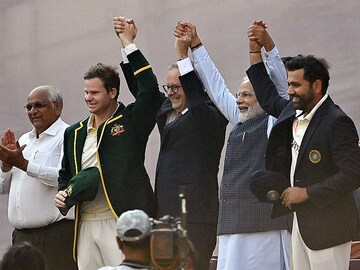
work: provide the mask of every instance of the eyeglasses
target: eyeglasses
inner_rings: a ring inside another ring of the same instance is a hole
[[[28,104],[23,107],[25,108],[27,112],[30,112],[33,108],[36,109],[41,109],[51,102],[37,102],[33,104]]]
[[[166,93],[167,93],[171,90],[175,95],[179,90],[181,88],[183,87],[180,85],[162,85],[163,88]]]

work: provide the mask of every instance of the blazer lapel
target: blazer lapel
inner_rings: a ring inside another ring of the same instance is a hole
[[[166,124],[166,121],[168,112],[172,110],[172,106],[170,101],[168,98],[163,104],[159,111],[157,115],[157,123],[159,131],[161,135],[161,138],[164,138],[167,133],[168,128],[165,128]]]
[[[307,128],[301,143],[298,156],[296,168],[300,162],[301,159],[305,152],[305,150],[311,139],[316,129],[320,123],[323,115],[325,114],[328,108],[332,101],[329,97],[328,97],[315,113],[309,124],[308,128]]]
[[[79,127],[75,129],[74,142],[74,147],[73,145],[74,152],[74,156],[76,175],[81,169],[81,161],[82,153],[85,142],[87,135],[87,122],[89,118],[84,119],[86,120],[81,121]]]

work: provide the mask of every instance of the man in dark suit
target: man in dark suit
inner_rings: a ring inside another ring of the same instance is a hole
[[[153,210],[153,191],[144,165],[145,149],[149,136],[155,124],[156,114],[161,105],[161,96],[156,78],[152,71],[151,66],[133,42],[137,29],[132,21],[126,22],[123,17],[115,17],[114,22],[114,27],[117,32],[130,64],[134,76],[138,84],[139,92],[135,102],[127,106],[117,101],[120,83],[119,76],[114,67],[98,64],[90,69],[85,75],[85,100],[89,108],[91,116],[71,126],[66,130],[64,138],[64,158],[59,175],[59,192],[56,198],[56,206],[62,211],[67,211],[66,199],[71,191],[65,192],[70,180],[82,170],[91,167],[98,167],[100,174],[98,189],[95,199],[76,205],[77,245],[74,249],[77,255],[79,269],[94,270],[105,265],[118,265],[121,261],[121,256],[114,237],[116,221],[119,215],[128,210],[135,209],[140,209],[151,215]]]
[[[188,213],[187,226],[189,237],[198,253],[195,263],[195,269],[199,270],[208,269],[210,260],[216,241],[216,228],[218,213],[218,183],[217,179],[218,167],[225,136],[227,121],[204,92],[200,81],[193,70],[187,73],[183,71],[193,69],[187,54],[188,46],[183,46],[183,41],[177,40],[176,47],[178,57],[183,60],[178,61],[178,65],[171,65],[168,72],[166,85],[162,86],[168,95],[168,99],[164,102],[157,116],[157,122],[161,138],[161,146],[156,170],[155,193],[158,204],[158,217],[168,214],[175,216],[180,216],[180,210],[179,189],[180,185],[186,185],[188,190]]]
[[[161,143],[156,172],[155,187],[155,193],[157,201],[157,217],[168,215],[175,217],[181,217],[179,193],[181,184],[187,186],[187,208],[188,212],[187,221],[187,228],[188,234],[198,254],[193,265],[198,270],[209,270],[209,264],[216,242],[216,228],[218,213],[218,184],[217,177],[219,162],[224,141],[227,121],[212,102],[204,91],[201,83],[194,71],[187,54],[189,46],[184,40],[177,40],[176,47],[177,56],[180,60],[168,68],[167,83],[163,87],[168,96],[159,110],[157,117],[157,122],[161,138]],[[128,65],[121,64],[123,71],[131,92],[136,97],[137,91],[133,76],[129,70]]]
[[[289,179],[291,186],[282,193],[281,198],[284,205],[295,210],[292,237],[292,250],[294,270],[321,269],[343,270],[348,269],[349,263],[351,240],[356,233],[356,208],[352,191],[360,186],[360,150],[357,144],[359,138],[353,122],[332,100],[327,93],[329,78],[328,65],[325,60],[310,56],[300,55],[291,59],[287,64],[290,101],[282,99],[278,94],[264,67],[260,53],[249,53],[252,66],[246,71],[253,86],[260,104],[268,113],[278,118],[273,128],[269,138],[266,154],[266,168],[281,173]],[[251,30],[248,34],[250,40],[249,47],[251,52],[260,52],[261,46],[253,40]]]

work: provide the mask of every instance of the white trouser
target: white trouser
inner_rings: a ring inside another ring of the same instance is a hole
[[[312,250],[307,247],[302,238],[299,231],[297,222],[296,215],[294,215],[292,238],[293,269],[294,270],[348,270],[349,266],[351,247],[351,241],[344,244],[325,249],[319,250]]]
[[[219,242],[217,269],[218,270],[289,270],[290,244],[291,234],[285,230],[277,230],[275,231],[223,235],[219,235]]]
[[[109,219],[95,220],[82,220],[80,221],[78,233],[77,258],[78,266],[79,270],[96,270],[103,266],[114,266],[118,265],[122,262],[124,257],[117,244],[116,237],[116,221],[114,217]]]

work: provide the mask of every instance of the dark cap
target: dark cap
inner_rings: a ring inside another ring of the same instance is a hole
[[[65,203],[69,208],[79,203],[86,201],[92,201],[96,196],[98,190],[98,186],[100,178],[100,174],[97,167],[89,167],[83,170],[82,170],[71,179],[68,186],[65,191],[68,195],[65,201]]]
[[[263,170],[259,170],[252,174],[250,186],[251,191],[257,199],[261,202],[266,202],[273,203],[273,205],[271,217],[273,218],[288,214],[293,211],[282,205],[280,198],[281,195],[286,188],[290,187],[289,181],[280,173],[272,171]]]

